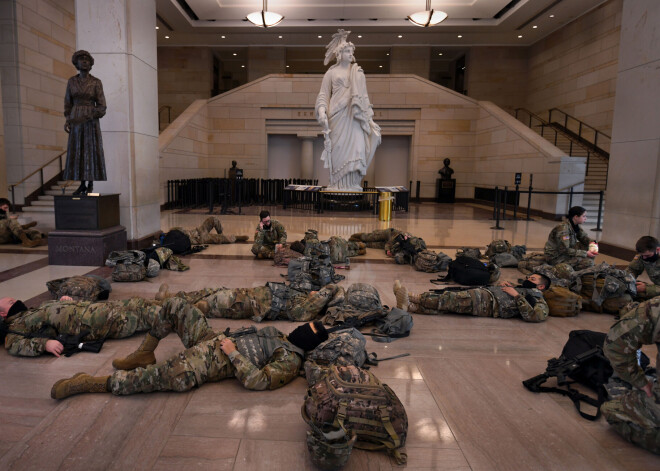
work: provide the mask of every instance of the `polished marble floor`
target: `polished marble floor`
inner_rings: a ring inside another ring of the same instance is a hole
[[[623,470],[660,469],[660,458],[625,442],[609,428],[604,419],[591,423],[579,417],[570,401],[562,396],[530,394],[520,382],[545,370],[546,359],[558,355],[571,329],[608,330],[613,316],[583,313],[572,319],[551,318],[542,324],[528,324],[519,320],[417,315],[411,336],[388,344],[368,342],[368,350],[383,356],[406,352],[411,356],[382,363],[371,370],[394,390],[408,410],[407,469],[538,470]],[[113,358],[134,350],[142,339],[138,337],[107,341],[99,354],[82,354],[67,358],[13,358],[0,349],[0,470],[165,469],[294,470],[314,469],[305,447],[306,426],[299,413],[307,383],[301,378],[276,391],[249,392],[232,380],[209,384],[188,393],[161,393],[119,398],[106,394],[86,394],[55,402],[48,395],[54,381],[80,371],[109,375]],[[431,248],[453,255],[459,246],[484,246],[499,237],[540,251],[555,221],[502,221],[503,230],[494,230],[489,209],[470,205],[441,205],[425,203],[413,206],[408,214],[395,214],[392,222],[380,222],[374,217],[350,217],[350,213],[312,214],[272,207],[270,213],[287,227],[290,241],[301,238],[307,228],[316,228],[322,237],[351,234],[391,226],[422,236]],[[175,290],[217,286],[237,287],[262,285],[267,281],[280,280],[285,270],[252,258],[249,244],[218,245],[184,259],[191,269],[185,272],[161,272],[158,278],[138,283],[114,283],[111,297],[153,296],[163,281]],[[45,282],[53,278],[87,272],[109,273],[96,267],[56,267],[47,265],[47,246],[24,250],[0,245],[0,294],[29,299],[28,306],[45,299]],[[395,264],[377,250],[369,249],[367,255],[353,259],[342,285],[365,281],[377,287],[385,304],[395,304],[391,283],[398,278],[414,292],[430,289],[432,276]],[[345,470],[382,470],[398,468],[385,454],[355,450]],[[241,215],[221,215],[226,234],[249,234],[252,241],[258,208],[247,207]],[[206,217],[203,211],[166,211],[161,214],[161,228],[196,225]],[[162,359],[180,350],[180,341],[171,334],[157,349],[157,358]],[[247,322],[212,319],[211,324],[218,329],[237,327]],[[515,280],[521,275],[514,269],[503,270],[504,279]],[[601,255],[596,260],[622,264],[627,261]],[[275,321],[274,326],[288,332],[296,325]]]

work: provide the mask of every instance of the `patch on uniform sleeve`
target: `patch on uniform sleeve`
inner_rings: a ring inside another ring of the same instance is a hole
[[[570,239],[570,236],[566,235],[568,236],[563,236],[562,238],[563,240],[567,240]]]

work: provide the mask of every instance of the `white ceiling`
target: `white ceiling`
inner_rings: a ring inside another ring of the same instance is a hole
[[[391,47],[397,45],[455,46],[492,45],[529,46],[606,1],[598,0],[432,0],[430,7],[448,12],[448,18],[438,26],[427,28],[415,27],[404,18],[408,15],[425,9],[427,0],[268,0],[268,9],[286,16],[279,26],[266,29],[256,27],[244,20],[248,13],[262,9],[262,0],[157,0],[158,46],[197,46],[230,47],[255,45],[296,47],[303,46],[325,46],[333,32],[340,28],[352,31],[350,40],[360,47]],[[193,20],[190,11],[198,18]]]

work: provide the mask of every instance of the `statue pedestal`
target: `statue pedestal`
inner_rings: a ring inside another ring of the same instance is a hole
[[[456,179],[436,179],[436,197],[435,201],[439,203],[455,203],[455,197]]]
[[[98,266],[103,266],[109,253],[114,250],[127,250],[127,234],[125,228],[119,224],[119,194],[108,194],[96,196],[86,196],[58,195],[54,197],[56,230],[49,233],[48,237],[49,265]]]

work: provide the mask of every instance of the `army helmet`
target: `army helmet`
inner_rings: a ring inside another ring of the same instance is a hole
[[[320,469],[326,471],[335,471],[340,469],[348,462],[353,446],[357,439],[357,435],[352,431],[347,433],[344,429],[332,430],[325,432],[314,426],[312,430],[307,432],[307,445],[312,462]]]

